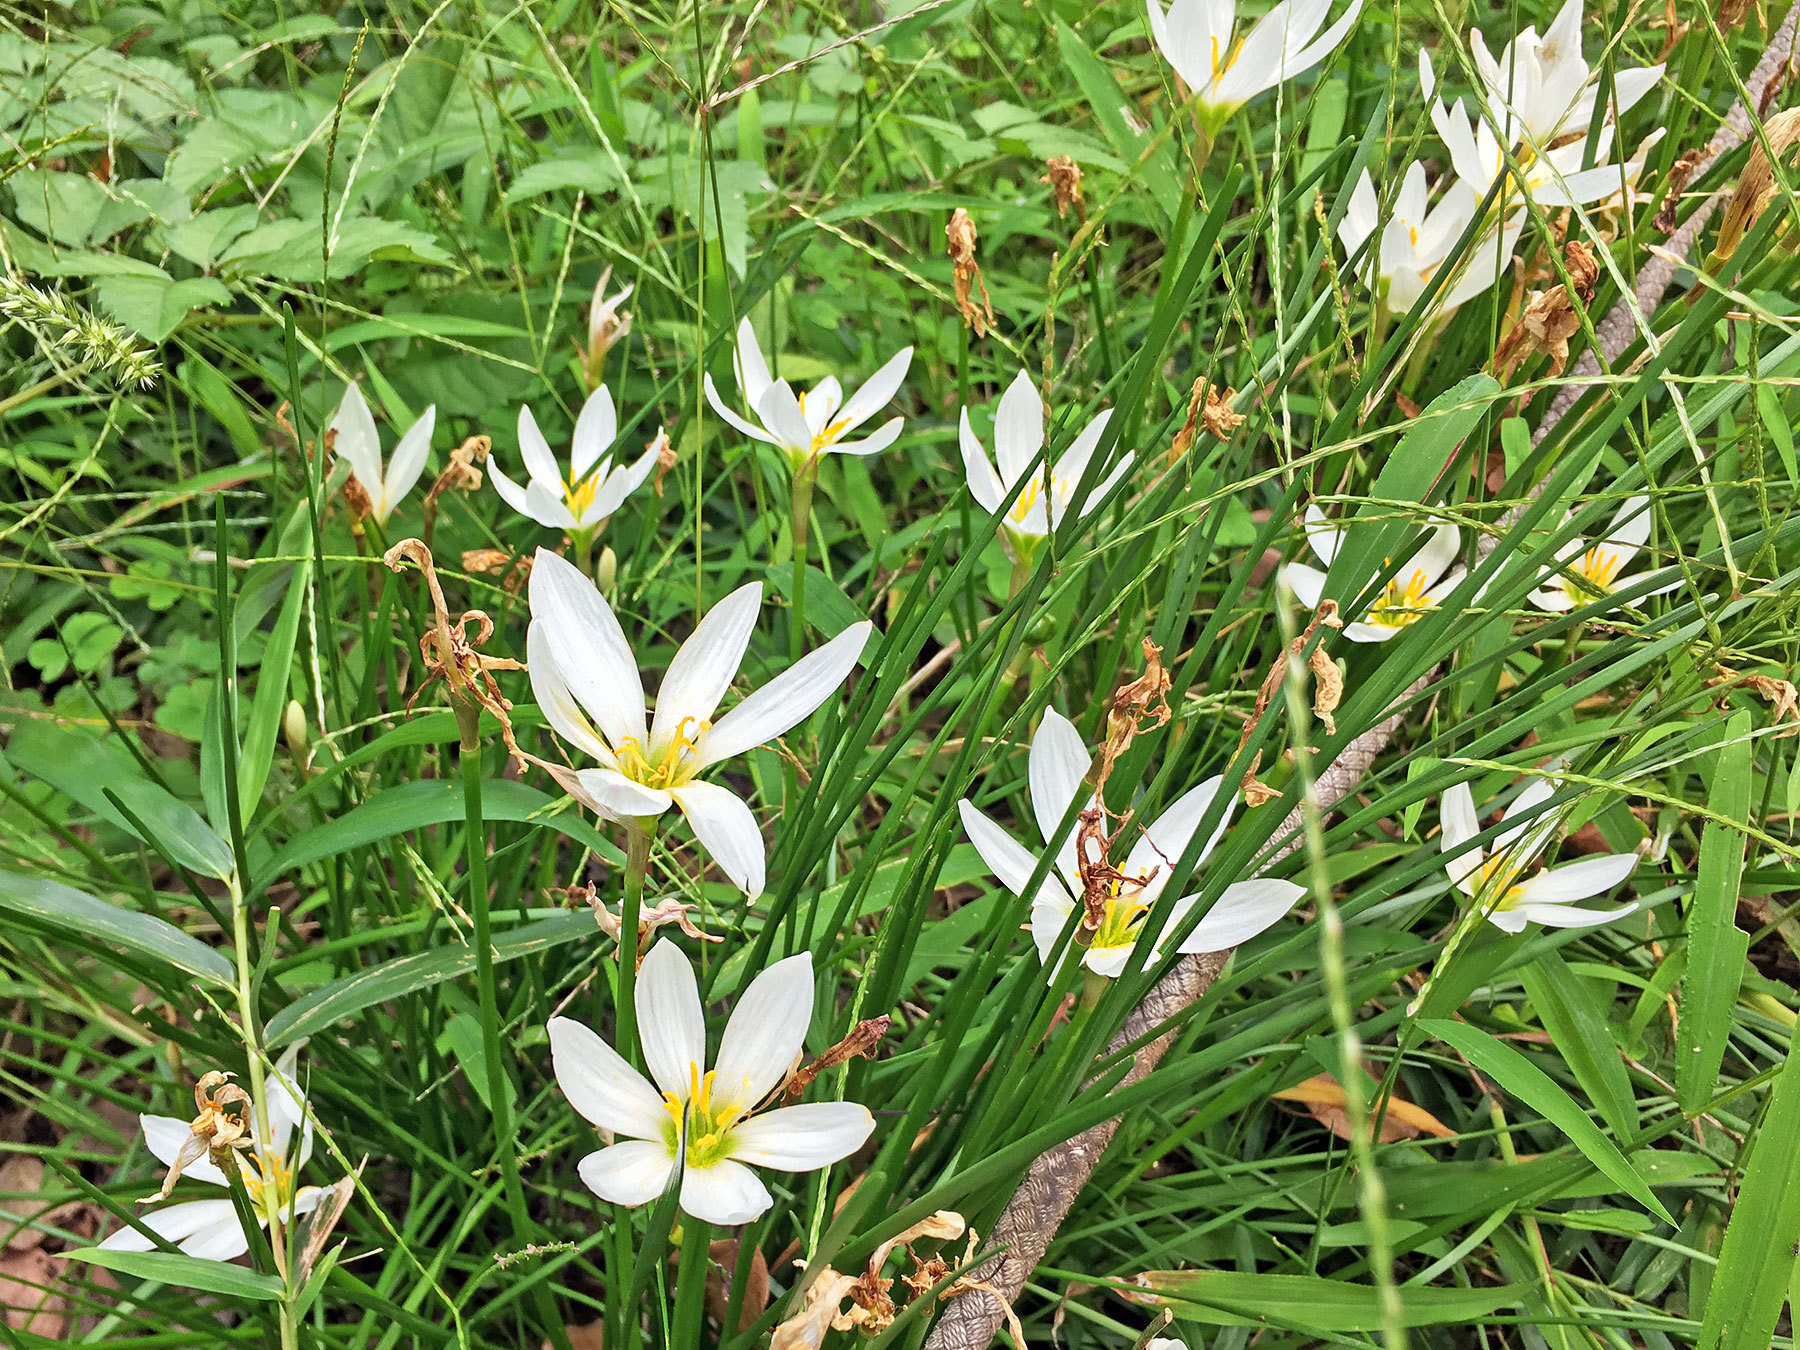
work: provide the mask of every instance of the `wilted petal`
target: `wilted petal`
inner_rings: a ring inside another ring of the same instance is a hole
[[[175,1118],[145,1115],[139,1118],[146,1145],[152,1154],[166,1167],[173,1166],[182,1149],[193,1136],[189,1122]],[[181,1176],[220,1186],[228,1184],[224,1174],[206,1155],[182,1167]]]

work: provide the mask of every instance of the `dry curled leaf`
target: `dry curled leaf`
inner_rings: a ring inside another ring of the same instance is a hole
[[[1779,726],[1786,717],[1800,724],[1800,691],[1793,682],[1773,676],[1735,672],[1720,664],[1721,674],[1707,680],[1708,687],[1743,687],[1771,704],[1771,726]]]
[[[1168,453],[1168,463],[1172,465],[1180,460],[1192,446],[1198,431],[1203,429],[1220,441],[1227,441],[1245,420],[1245,416],[1234,411],[1233,404],[1238,392],[1235,387],[1226,386],[1221,394],[1205,378],[1195,379],[1191,392],[1186,420],[1172,441]]]
[[[854,1058],[874,1058],[877,1047],[891,1025],[891,1017],[885,1014],[861,1021],[844,1038],[807,1064],[790,1073],[784,1085],[786,1095],[798,1097],[817,1076]]]
[[[1761,140],[1753,141],[1749,155],[1721,219],[1717,241],[1708,263],[1713,268],[1732,257],[1743,238],[1755,225],[1779,190],[1770,162]],[[1787,166],[1793,166],[1796,157],[1791,152],[1800,141],[1800,107],[1775,114],[1762,125],[1768,147]]]
[[[895,1247],[905,1247],[916,1269],[902,1280],[916,1294],[931,1288],[950,1272],[936,1257],[922,1258],[911,1250],[911,1243],[922,1240],[954,1240],[967,1230],[962,1215],[941,1209],[876,1247],[862,1272],[852,1277],[827,1266],[819,1271],[807,1288],[801,1310],[776,1328],[769,1350],[818,1350],[827,1329],[843,1330],[860,1329],[864,1334],[874,1336],[891,1326],[897,1312],[891,1293],[894,1281],[880,1272]],[[941,1269],[935,1279],[924,1275]]]
[[[1661,209],[1653,221],[1654,227],[1665,235],[1673,235],[1680,226],[1676,212],[1688,182],[1697,166],[1706,155],[1706,147],[1697,147],[1684,152],[1672,165],[1665,176],[1666,191]]]
[[[966,327],[972,327],[978,337],[984,337],[996,320],[976,256],[978,236],[975,224],[964,208],[957,207],[946,228],[947,250],[953,265],[954,295]],[[980,305],[974,304],[973,293],[975,287],[979,287]]]
[[[708,1312],[715,1322],[723,1325],[727,1316],[740,1256],[739,1240],[735,1238],[712,1240],[709,1249],[711,1264],[707,1272],[706,1301]],[[769,1268],[760,1248],[753,1248],[739,1306],[738,1335],[746,1334],[768,1307],[770,1293]]]
[[[1265,675],[1260,685],[1253,710],[1240,736],[1239,751],[1246,745],[1259,721],[1287,677],[1289,662],[1300,658],[1320,627],[1342,628],[1336,601],[1327,599],[1321,602],[1305,630],[1291,642]],[[1342,675],[1321,646],[1306,656],[1306,667],[1314,679],[1313,711],[1331,736],[1336,734],[1334,714],[1343,693]],[[1251,760],[1244,773],[1241,789],[1247,805],[1254,808],[1280,795],[1278,791],[1257,779],[1261,758],[1260,750]]]
[[[678,455],[674,448],[665,428],[660,430],[656,439],[645,448],[656,448],[657,458],[652,487],[655,495],[660,499],[664,492],[664,478],[678,464]]]
[[[479,650],[495,631],[491,618],[482,610],[468,610],[452,623],[429,549],[419,538],[407,538],[393,545],[382,559],[392,571],[399,572],[406,561],[412,561],[425,576],[433,610],[433,626],[420,636],[419,645],[428,674],[407,704],[409,710],[426,687],[443,677],[462,725],[465,748],[473,744],[473,725],[482,709],[489,711],[499,720],[506,745],[516,754],[521,754],[514,742],[510,718],[511,704],[501,693],[493,672],[525,670],[524,664],[513,659],[489,656]]]
[[[1141,675],[1124,685],[1114,694],[1108,716],[1107,738],[1101,748],[1098,768],[1094,776],[1095,793],[1103,791],[1115,764],[1140,733],[1168,724],[1172,714],[1166,697],[1172,682],[1162,663],[1160,647],[1146,637],[1141,641],[1146,667]],[[1150,718],[1151,726],[1143,725]]]
[[[700,910],[699,905],[670,898],[640,910],[638,925],[638,949],[637,962],[640,967],[649,949],[651,935],[660,927],[674,925],[685,935],[696,940],[718,943],[724,940],[722,936],[707,933],[694,924],[689,915]],[[569,886],[566,892],[572,901],[585,901],[593,911],[599,928],[617,943],[621,941],[624,929],[622,914],[616,914],[600,899],[594,884],[588,883],[582,886]]]
[[[500,585],[508,594],[518,594],[524,587],[530,576],[533,560],[530,556],[515,556],[505,550],[492,548],[465,551],[461,558],[463,571],[474,574],[501,574]]]
[[[1545,352],[1550,358],[1549,377],[1559,377],[1567,365],[1570,341],[1580,330],[1580,318],[1593,294],[1599,275],[1599,263],[1590,249],[1578,239],[1565,244],[1564,259],[1571,286],[1561,283],[1532,293],[1516,323],[1496,349],[1492,364],[1500,379],[1510,379],[1519,364],[1535,352]]]
[[[190,1123],[190,1133],[171,1164],[158,1194],[144,1198],[146,1202],[168,1199],[183,1169],[206,1157],[221,1167],[228,1167],[233,1150],[247,1149],[251,1145],[250,1128],[251,1099],[243,1089],[229,1081],[233,1075],[215,1069],[203,1075],[193,1088],[197,1114]]]
[[[1338,1137],[1349,1141],[1351,1137],[1346,1108],[1346,1091],[1334,1077],[1320,1073],[1291,1088],[1282,1089],[1271,1094],[1274,1099],[1301,1103],[1312,1117]],[[1455,1132],[1422,1108],[1399,1097],[1390,1096],[1381,1123],[1380,1142],[1388,1143],[1429,1134],[1439,1138],[1454,1138]]]
[[[478,466],[485,462],[491,447],[491,440],[485,434],[467,437],[462,444],[451,451],[449,462],[430,487],[423,502],[423,537],[428,546],[431,542],[439,509],[439,500],[448,491],[474,491],[482,485],[482,475]]]
[[[1086,222],[1086,213],[1082,190],[1083,171],[1070,156],[1048,157],[1045,162],[1046,172],[1038,181],[1051,187],[1054,192],[1059,219],[1064,218],[1068,209],[1073,207],[1079,220]]]

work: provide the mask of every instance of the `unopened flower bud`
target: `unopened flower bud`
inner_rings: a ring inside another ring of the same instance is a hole
[[[294,755],[304,760],[309,750],[309,733],[304,709],[298,700],[290,700],[283,714],[283,728],[286,744]]]
[[[602,593],[609,593],[613,590],[617,576],[617,558],[613,548],[609,545],[603,547],[595,566],[595,582]]]

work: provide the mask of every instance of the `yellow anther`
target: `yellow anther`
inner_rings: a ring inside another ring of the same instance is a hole
[[[1614,588],[1617,574],[1622,562],[1621,554],[1617,551],[1597,545],[1588,550],[1578,570],[1586,582],[1603,594],[1610,593]]]
[[[565,505],[579,523],[588,509],[592,506],[599,483],[599,474],[590,474],[578,482],[569,483],[565,489]]]
[[[1435,602],[1428,597],[1428,578],[1423,570],[1415,569],[1402,583],[1400,577],[1391,580],[1370,610],[1366,621],[1379,626],[1398,629],[1414,623],[1435,607]]]

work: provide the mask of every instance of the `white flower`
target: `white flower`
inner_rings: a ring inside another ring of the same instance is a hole
[[[772,1197],[748,1164],[790,1172],[816,1171],[848,1156],[864,1143],[874,1128],[873,1117],[860,1103],[829,1102],[787,1106],[752,1115],[763,1100],[778,1091],[803,1048],[815,997],[811,954],[803,953],[776,963],[753,980],[740,997],[725,1029],[713,1069],[707,1071],[704,1013],[691,964],[671,942],[653,946],[637,975],[635,1001],[643,1057],[655,1086],[587,1026],[563,1017],[547,1024],[557,1084],[577,1112],[597,1127],[625,1139],[583,1157],[577,1169],[596,1196],[633,1207],[659,1198],[672,1175],[685,1119],[687,1139],[679,1207],[698,1220],[720,1225],[748,1224],[772,1207]]]
[[[1557,821],[1553,815],[1504,830],[1495,839],[1492,854],[1468,844],[1481,831],[1468,784],[1458,783],[1444,793],[1441,802],[1441,847],[1446,854],[1457,854],[1446,861],[1446,872],[1465,894],[1479,899],[1489,920],[1507,933],[1519,933],[1531,922],[1562,928],[1597,926],[1636,911],[1636,903],[1612,910],[1582,909],[1569,902],[1603,895],[1631,875],[1639,860],[1636,854],[1592,856],[1520,878],[1554,836]],[[1503,821],[1529,812],[1554,794],[1549,781],[1534,780],[1503,814]]]
[[[1360,642],[1386,642],[1434,609],[1461,581],[1465,570],[1459,565],[1451,567],[1460,547],[1457,527],[1445,522],[1433,528],[1422,547],[1389,582],[1365,614],[1347,623],[1342,631],[1347,639]],[[1332,525],[1315,505],[1306,509],[1306,540],[1316,556],[1329,568],[1341,545],[1344,531]],[[1327,574],[1307,564],[1288,563],[1282,574],[1298,599],[1309,608],[1318,608]]]
[[[369,500],[374,518],[383,525],[416,483],[425,466],[435,422],[435,405],[430,406],[399,440],[384,470],[377,427],[358,385],[353,383],[347,388],[329,429],[335,433],[334,451],[348,461]]]
[[[646,721],[646,699],[635,659],[611,608],[593,582],[563,558],[539,548],[529,581],[528,661],[533,692],[553,731],[598,762],[598,766],[558,775],[563,786],[601,816],[644,828],[674,805],[683,813],[698,840],[737,886],[753,897],[762,892],[766,849],[750,807],[729,788],[698,780],[702,771],[774,739],[811,715],[849,676],[873,628],[868,621],[856,623],[712,721],[745,655],[761,601],[761,583],[746,584],[707,613],[673,658],[659,690],[653,722]]]
[[[513,509],[550,528],[592,533],[650,476],[658,460],[655,444],[630,465],[614,465],[610,450],[617,433],[617,419],[611,394],[603,386],[587,399],[575,423],[569,475],[565,478],[528,405],[520,407],[518,430],[521,452],[529,478],[523,489],[500,469],[497,455],[489,459],[489,472],[497,491]]]
[[[1533,604],[1549,612],[1565,612],[1610,596],[1620,584],[1622,575],[1648,540],[1651,522],[1648,497],[1638,496],[1628,499],[1617,512],[1604,538],[1591,544],[1577,537],[1557,551],[1558,566],[1544,569],[1542,585],[1529,596]],[[1679,576],[1646,592],[1646,596],[1666,593],[1682,584]]]
[[[295,1187],[295,1176],[311,1158],[314,1128],[293,1078],[298,1046],[284,1056],[266,1082],[271,1150],[266,1156],[255,1142],[248,1150],[233,1152],[252,1205],[264,1227],[269,1207],[282,1214],[304,1214],[313,1210],[327,1192],[315,1186]],[[230,1198],[173,1203],[143,1215],[140,1222],[188,1255],[213,1261],[230,1261],[244,1255],[250,1246]],[[147,1147],[164,1166],[172,1166],[191,1136],[190,1122],[178,1118],[146,1115],[139,1118]],[[205,1155],[182,1166],[180,1176],[221,1187],[229,1184],[223,1171]],[[153,1251],[151,1240],[127,1226],[108,1236],[99,1246],[108,1250]],[[297,1126],[300,1134],[297,1152],[288,1151]]]
[[[1003,395],[996,411],[994,434],[998,473],[971,427],[967,408],[962,409],[959,432],[962,455],[971,492],[976,502],[989,513],[997,512],[1010,491],[1022,478],[1027,481],[1000,522],[1003,540],[1014,557],[1027,559],[1073,509],[1078,519],[1095,509],[1133,461],[1127,453],[1075,509],[1073,495],[1112,415],[1110,408],[1094,417],[1049,469],[1039,461],[1045,442],[1045,407],[1027,372],[1020,370]]]
[[[785,379],[773,381],[748,317],[739,324],[734,363],[739,389],[760,425],[744,419],[723,402],[709,372],[703,382],[710,406],[729,424],[752,439],[781,448],[795,472],[824,453],[871,455],[891,445],[901,433],[904,418],[893,417],[860,442],[843,440],[894,398],[909,369],[914,348],[902,348],[846,401],[838,379],[829,375],[808,391],[796,393]]]
[[[1359,14],[1361,0],[1355,0],[1336,23],[1320,35],[1319,30],[1329,12],[1329,0],[1281,0],[1235,41],[1236,0],[1172,0],[1165,15],[1160,0],[1148,0],[1149,26],[1157,46],[1195,98],[1203,122],[1215,133],[1233,111],[1260,93],[1306,72],[1337,48]]]
[[[1374,255],[1364,261],[1358,275],[1394,313],[1408,313],[1433,282],[1478,209],[1481,201],[1464,183],[1452,180],[1434,204],[1430,204],[1423,166],[1416,161],[1408,167]],[[1522,220],[1501,231],[1489,230],[1459,261],[1462,273],[1438,295],[1433,309],[1446,314],[1491,287],[1509,269],[1523,226]],[[1348,254],[1353,255],[1381,225],[1379,201],[1368,171],[1364,170],[1351,196],[1337,233]]]
[[[1539,152],[1523,142],[1511,148],[1523,178],[1511,176],[1505,162],[1505,148],[1488,120],[1470,115],[1460,98],[1451,108],[1436,102],[1431,114],[1460,183],[1480,201],[1503,174],[1510,178],[1503,190],[1502,211],[1514,211],[1521,187],[1538,207],[1555,208],[1600,202],[1622,191],[1642,173],[1642,159],[1619,165],[1607,164],[1614,132],[1611,121],[1601,125],[1593,152],[1594,167],[1582,169],[1590,148],[1585,137]]]
[[[1470,44],[1476,68],[1486,88],[1490,114],[1510,142],[1522,141],[1544,149],[1566,136],[1586,134],[1592,122],[1600,84],[1582,54],[1583,0],[1568,0],[1540,39],[1534,27],[1527,27],[1503,48],[1498,61],[1491,53],[1479,29],[1471,29]],[[1617,103],[1606,111],[1607,122],[1631,108],[1654,87],[1664,71],[1663,65],[1616,70],[1612,81]]]
[[[1055,862],[1033,897],[1029,925],[1041,959],[1047,960],[1084,891],[1075,824],[1058,842],[1050,839],[1077,796],[1092,796],[1084,782],[1092,759],[1071,721],[1048,708],[1028,752],[1028,775],[1032,808],[1040,835],[1055,852]],[[1080,960],[1089,970],[1110,978],[1122,973],[1174,865],[1180,860],[1223,782],[1214,776],[1181,796],[1141,833],[1121,870],[1130,881],[1112,884],[1102,923]],[[1229,885],[1179,948],[1184,953],[1223,951],[1249,940],[1279,920],[1304,893],[1304,888],[1290,881],[1258,878]],[[984,861],[1013,894],[1022,896],[1039,859],[967,799],[958,802],[965,829]],[[1157,958],[1164,935],[1179,925],[1196,898],[1190,895],[1175,901],[1167,928],[1153,940],[1151,961]],[[1199,852],[1202,863],[1228,828],[1232,808],[1229,802],[1216,828]]]

